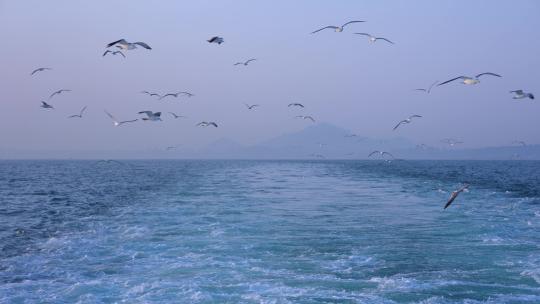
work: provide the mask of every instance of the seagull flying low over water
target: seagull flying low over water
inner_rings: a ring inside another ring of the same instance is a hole
[[[53,106],[49,104],[44,101],[41,101],[42,104],[41,107],[47,109],[54,109],[54,107]]]
[[[47,70],[52,70],[52,68],[42,67],[40,68],[38,68],[34,70],[31,72],[31,76],[32,76],[37,73],[40,72]]]
[[[422,88],[414,89],[417,91],[421,91],[425,92],[429,94],[434,85],[438,83],[438,81],[436,81],[430,85],[427,89]]]
[[[312,120],[310,121],[315,122],[315,119],[311,116],[297,115],[299,116],[295,116],[295,118],[302,118],[304,120]]]
[[[394,130],[396,130],[400,125],[405,124],[411,123],[413,118],[420,118],[423,116],[417,115],[410,115],[412,116],[408,116],[410,117],[406,119],[399,122],[393,129]]]
[[[372,152],[367,156],[369,157],[374,156],[372,155],[377,154],[381,156],[382,157],[384,157],[386,155],[390,156],[391,158],[395,158],[394,157],[391,153],[384,151],[383,151],[376,150]]]
[[[303,107],[305,106],[300,103],[291,103],[287,106],[290,107],[296,106],[298,107],[305,108]]]
[[[327,26],[312,32],[311,34],[313,34],[326,29],[334,29],[335,32],[342,32],[344,29],[344,27],[350,24],[355,23],[359,23],[364,22],[366,21],[350,21],[340,26]]]
[[[258,59],[253,58],[251,59],[250,59],[244,62],[238,62],[234,64],[234,66],[238,65],[242,65],[246,66],[251,62],[256,60]]]
[[[208,122],[204,121],[199,123],[195,126],[200,126],[205,127],[212,126],[217,128],[219,126],[214,122]]]
[[[135,122],[139,120],[138,119],[123,121],[119,121],[111,114],[105,110],[103,111],[110,117],[113,122],[114,126],[121,126],[122,124]]]
[[[460,79],[463,84],[472,85],[477,84],[480,82],[479,77],[484,75],[488,75],[498,77],[503,77],[499,75],[494,73],[488,72],[484,72],[486,73],[481,73],[477,75],[474,77],[464,76],[460,76],[446,81],[438,84],[437,86],[440,86],[456,80]]]
[[[448,208],[457,197],[460,193],[468,189],[469,185],[470,184],[464,184],[462,187],[452,192],[450,197],[446,204],[445,203],[444,209]]]
[[[115,46],[120,49],[125,50],[131,50],[135,49],[139,46],[143,47],[144,48],[150,50],[152,49],[149,45],[143,42],[137,42],[131,43],[125,40],[125,39],[121,39],[110,43],[105,46],[108,48],[114,46]]]
[[[103,57],[110,53],[110,54],[115,55],[119,54],[123,56],[124,58],[126,57],[123,52],[119,50],[117,51],[106,50],[103,54],[102,57]]]
[[[531,93],[527,93],[522,90],[514,90],[509,92],[514,94],[513,99],[523,99],[525,98],[534,99],[534,95]]]
[[[250,105],[246,103],[244,103],[245,106],[250,110],[251,110],[256,107],[259,107],[259,105],[257,104]]]
[[[185,116],[177,115],[177,114],[173,112],[168,112],[176,119],[181,118],[185,118]]]
[[[377,37],[370,35],[372,34],[364,33],[353,33],[359,35],[367,36],[370,42],[373,43],[377,41],[378,40],[382,40],[392,44],[394,44],[393,42],[386,38],[382,37]]]
[[[224,39],[223,38],[218,36],[215,36],[206,41],[210,43],[217,43],[218,45],[224,42]]]
[[[148,116],[144,118],[142,118],[142,120],[147,121],[161,121],[161,112],[143,111],[141,111],[137,113],[140,114],[145,114]]]
[[[72,115],[67,118],[76,118],[74,117],[82,118],[82,116],[87,107],[86,105],[85,107],[83,107],[78,115]]]
[[[56,95],[58,95],[64,92],[69,92],[72,90],[66,89],[63,89],[56,91],[52,93],[49,97],[49,99],[50,99]]]

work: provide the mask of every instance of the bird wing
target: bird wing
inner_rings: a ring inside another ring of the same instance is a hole
[[[308,119],[312,121],[313,122],[315,122],[315,119],[313,117],[309,116],[305,116],[304,119]]]
[[[414,90],[419,91],[423,91],[427,92],[428,90],[420,88]]]
[[[455,78],[454,78],[438,84],[437,86],[440,86],[450,82],[454,81],[458,79],[462,79],[466,77],[464,76],[460,76]]]
[[[253,58],[248,60],[244,63],[247,64],[258,59],[255,58]]]
[[[147,44],[143,42],[135,42],[134,44],[141,46],[146,49],[151,50],[152,48]]]
[[[117,122],[116,118],[111,114],[105,110],[103,111],[115,122]]]
[[[168,93],[164,95],[159,98],[160,100],[168,96],[175,96],[175,94],[169,93]]]
[[[138,119],[135,119],[133,120],[122,121],[118,123],[120,124],[129,123],[138,121]]]
[[[336,29],[339,27],[335,26],[327,26],[325,27],[324,27],[315,31],[311,32],[311,34],[312,34],[316,33],[325,29],[331,28],[332,29]]]
[[[393,129],[394,130],[396,130],[401,124],[406,122],[406,120],[403,120],[399,122]]]
[[[373,37],[369,34],[367,33],[353,33],[356,34],[361,35],[369,37]]]
[[[415,115],[417,114],[409,116],[409,120],[410,119],[417,117],[420,118],[423,116],[419,115]]]
[[[391,153],[383,151],[381,154],[384,156],[384,155],[388,155],[393,158],[395,158]]]
[[[153,113],[154,116],[159,117],[161,116],[162,112],[157,112]]]
[[[81,110],[79,115],[82,116],[82,115],[86,109],[88,107],[86,106],[81,109],[83,110]]]
[[[510,93],[515,93],[520,95],[523,94],[523,90],[513,90],[515,91],[510,91]]]
[[[205,122],[201,122],[196,125],[197,126],[206,125],[209,123]]]
[[[342,28],[346,26],[347,25],[348,25],[352,23],[357,23],[366,22],[364,21],[350,21],[342,25]]]
[[[238,65],[242,65],[245,63],[239,62],[238,62],[234,64],[234,66]]]
[[[126,43],[128,42],[124,39],[120,39],[120,40],[115,41],[108,44],[107,45],[106,47],[108,48],[118,43]]]
[[[450,198],[449,199],[446,204],[445,203],[444,209],[448,208],[456,198],[458,196],[459,192],[455,191],[454,190],[451,194]]]
[[[218,36],[215,36],[213,37],[208,40],[207,41],[211,43],[217,40],[218,38]]]
[[[172,116],[176,118],[179,117],[178,115],[172,112],[167,112],[170,113],[172,115],[174,115]]]
[[[152,111],[141,111],[137,113],[140,114],[145,114],[149,117],[150,117],[154,114],[153,113]]]
[[[49,97],[49,99],[50,99],[57,94],[60,94],[61,91],[56,91],[52,93]]]
[[[36,69],[31,72],[31,75],[33,75],[42,69],[40,68]]]
[[[383,40],[388,42],[392,44],[394,44],[394,43],[386,38],[381,37],[378,37],[374,39],[377,40]]]
[[[107,50],[103,53],[102,57],[106,56],[108,53],[112,53],[112,51],[108,50]]]
[[[215,122],[210,122],[209,125],[211,125],[215,127],[219,127],[218,126]]]
[[[480,78],[478,77],[485,75],[489,75],[499,77],[503,77],[499,75],[494,73],[488,72],[484,72],[486,73],[483,73],[476,75],[476,78]]]
[[[434,85],[438,83],[438,81],[434,81],[436,82],[432,83],[427,91],[428,92],[430,92]]]
[[[375,154],[380,154],[381,152],[377,150],[376,150],[372,152],[367,156],[370,157]]]
[[[115,54],[121,54],[125,59],[126,57],[122,51],[116,51],[112,53]]]

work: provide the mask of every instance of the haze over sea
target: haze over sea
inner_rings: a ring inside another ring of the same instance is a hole
[[[329,160],[309,161],[148,161],[111,162],[81,161],[0,161],[0,303],[496,303],[540,303],[540,161],[333,161]],[[465,181],[471,184],[470,191],[461,194],[449,209],[442,209],[450,193]]]

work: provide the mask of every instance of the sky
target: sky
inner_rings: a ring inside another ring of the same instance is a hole
[[[332,124],[371,138],[403,137],[417,143],[440,145],[443,138],[463,140],[465,148],[506,145],[517,139],[540,145],[540,105],[537,100],[513,100],[509,91],[520,89],[540,95],[540,18],[540,1],[528,1],[261,1],[40,1],[0,0],[0,36],[4,45],[0,50],[0,84],[4,114],[0,122],[0,157],[10,157],[26,151],[47,154],[66,150],[76,156],[78,151],[124,151],[158,149],[177,144],[200,148],[224,137],[247,145],[306,128],[311,122],[292,118],[297,115],[312,115],[317,121]],[[462,75],[475,75],[482,72],[497,72],[502,78],[486,76],[479,85],[467,86],[457,82],[438,87],[428,94],[413,90]],[[121,39],[147,42],[153,50],[138,49],[125,52],[128,57],[102,56],[106,43]],[[164,122],[138,122],[128,126],[114,127],[104,111],[109,111],[121,120],[139,118],[142,110],[163,111]],[[142,90],[164,92],[191,91],[195,97],[159,101],[142,94]],[[340,34],[330,30],[309,34],[325,25],[339,25],[350,20],[366,20],[365,24],[351,24]],[[41,109],[39,104],[58,88],[73,90],[49,100],[56,110]],[[394,45],[379,41],[373,44],[353,32],[366,32],[393,40]],[[394,132],[392,126],[413,113],[424,116]],[[216,121],[220,128],[194,127],[199,121]],[[89,106],[84,119],[67,119],[78,112],[84,106]],[[211,36],[222,36],[226,42],[220,45],[206,42]],[[258,58],[247,67],[232,65],[250,58]],[[54,68],[31,77],[30,72],[39,67]],[[287,108],[290,102],[302,102],[306,109]],[[169,111],[184,115],[186,119],[170,119]],[[256,110],[248,111],[242,103],[261,105]]]

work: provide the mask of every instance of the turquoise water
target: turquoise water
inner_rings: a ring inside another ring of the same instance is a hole
[[[387,164],[375,161],[124,161],[120,163],[87,161],[0,161],[0,303],[496,303],[540,303],[540,162],[400,161]],[[450,192],[464,182],[471,183],[470,191],[461,194],[448,210],[442,209]]]

